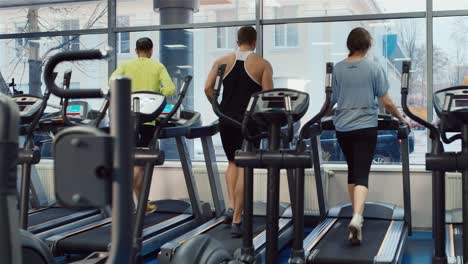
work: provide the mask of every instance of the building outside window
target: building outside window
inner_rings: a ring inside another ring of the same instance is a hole
[[[81,50],[80,49],[80,36],[78,35],[68,35],[62,37],[62,45],[64,50],[75,51]],[[62,29],[65,31],[73,30],[77,30],[80,28],[79,21],[78,19],[72,19],[68,20],[63,20],[62,23]]]
[[[291,48],[298,47],[298,24],[280,24],[275,26],[274,35],[274,48]],[[294,16],[294,14],[297,14],[297,6],[286,6],[279,8],[275,8],[275,12],[281,15],[277,16],[286,16],[286,14],[289,16]]]
[[[125,54],[130,53],[130,33],[128,32],[122,32],[117,34],[117,44],[116,51],[119,53]],[[128,27],[129,25],[129,17],[127,16],[121,16],[117,17],[117,26],[120,27]]]

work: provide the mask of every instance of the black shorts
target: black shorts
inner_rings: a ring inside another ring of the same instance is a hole
[[[242,134],[241,128],[240,128],[229,123],[220,122],[220,127],[219,125],[221,139],[224,151],[227,157],[228,161],[234,161],[235,157],[235,152],[241,149],[244,138]],[[254,143],[254,147],[258,149],[260,145],[260,140],[256,140]]]
[[[378,129],[375,127],[371,128],[367,128],[346,132],[335,132],[340,146],[346,159],[348,167],[348,184],[360,185],[363,186],[368,187],[368,180],[371,166],[377,143],[377,135]]]
[[[136,147],[149,147],[149,144],[151,140],[153,137],[155,130],[155,126],[151,125],[141,125],[139,129],[139,134],[136,138]]]

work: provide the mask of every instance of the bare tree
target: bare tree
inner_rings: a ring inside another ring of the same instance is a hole
[[[46,63],[48,58],[54,53],[61,50],[65,50],[70,48],[72,44],[76,43],[77,41],[82,45],[83,43],[79,42],[80,36],[76,35],[67,38],[59,37],[56,45],[50,47],[41,55],[40,50],[41,46],[38,42],[25,40],[22,48],[27,59],[29,71],[29,93],[34,95],[41,96],[42,94],[41,88],[42,84],[41,78],[44,64]],[[41,18],[39,8],[29,8],[27,11],[27,22],[24,28],[24,32],[39,32],[42,28],[46,31],[63,30],[63,28],[58,28],[57,24],[51,25],[46,20]],[[84,24],[82,29],[90,29],[103,17],[107,14],[107,7],[100,3],[99,2],[90,14],[88,19]],[[78,7],[63,8],[49,7],[46,11],[61,17],[63,17],[74,12],[77,12]],[[21,56],[15,60],[11,62],[10,65],[14,65],[14,71],[16,70],[19,63],[23,61],[23,73],[20,75],[24,75],[26,60]],[[81,68],[82,64],[78,63],[74,63],[74,66],[78,68],[81,72],[86,72]],[[52,21],[52,23],[56,23],[56,21]]]
[[[467,33],[468,27],[463,20],[455,20],[453,26],[453,31],[450,35],[450,39],[454,42],[455,47],[454,56],[455,65],[453,67],[449,75],[450,85],[459,85],[462,83],[466,68],[464,65],[466,61],[466,52],[465,50],[468,43],[468,35]]]

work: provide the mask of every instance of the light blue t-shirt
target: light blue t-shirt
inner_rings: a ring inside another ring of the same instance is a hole
[[[373,127],[378,127],[378,105],[375,99],[384,96],[390,88],[386,74],[381,66],[367,58],[361,60],[354,62],[342,61],[336,64],[334,68],[333,83],[333,92],[332,103],[337,105],[334,118],[334,124],[337,131],[344,132]]]

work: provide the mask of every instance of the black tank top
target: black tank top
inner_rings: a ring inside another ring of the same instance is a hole
[[[242,120],[250,99],[251,95],[262,90],[262,86],[251,77],[245,68],[245,61],[249,55],[253,53],[253,51],[236,51],[236,61],[234,66],[227,75],[223,78],[223,91],[222,100],[220,106],[220,110],[227,115],[240,121]]]

